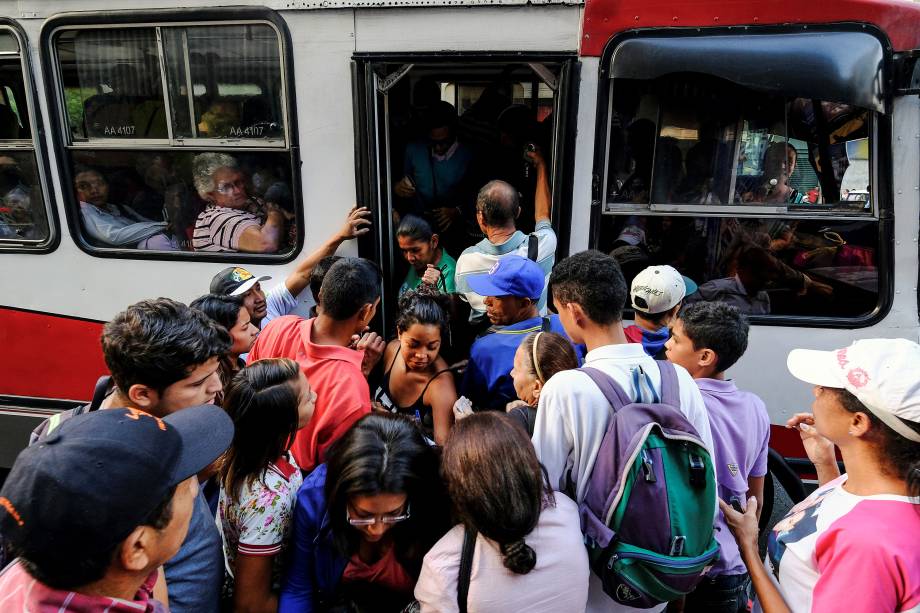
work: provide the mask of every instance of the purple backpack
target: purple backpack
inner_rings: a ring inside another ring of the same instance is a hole
[[[661,400],[651,403],[634,402],[612,378],[597,369],[584,366],[581,370],[590,377],[611,404],[613,413],[601,444],[580,510],[582,527],[592,569],[601,579],[606,593],[620,604],[638,608],[649,608],[678,598],[692,591],[720,553],[713,531],[716,499],[716,481],[712,459],[696,430],[680,410],[679,384],[674,366],[667,361],[654,361],[661,373]],[[634,375],[648,377],[640,368]]]

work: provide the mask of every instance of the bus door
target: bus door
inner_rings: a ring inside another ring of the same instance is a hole
[[[454,259],[465,248],[483,238],[474,216],[476,191],[491,179],[505,179],[519,189],[522,204],[518,227],[527,233],[533,229],[533,197],[535,174],[523,155],[528,146],[537,146],[549,165],[553,200],[553,224],[559,235],[559,258],[567,251],[568,232],[558,230],[567,227],[570,219],[574,137],[568,133],[574,130],[579,65],[574,54],[423,55],[391,55],[357,54],[353,62],[355,101],[356,182],[358,201],[374,209],[375,231],[360,248],[362,255],[378,262],[386,279],[381,310],[386,331],[391,329],[395,316],[395,299],[408,270],[394,237],[401,216],[418,212],[437,228],[437,219],[427,215],[421,193],[417,199],[401,197],[396,187],[400,181],[412,181],[420,162],[432,155],[426,121],[436,106],[449,102],[456,116],[456,141],[471,159],[464,176],[449,196],[439,193],[439,206],[459,207],[463,212],[440,242]]]

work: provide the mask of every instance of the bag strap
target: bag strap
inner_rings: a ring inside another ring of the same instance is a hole
[[[598,369],[586,366],[579,369],[590,377],[604,395],[615,411],[626,405],[635,402],[616,382],[613,378]],[[658,366],[661,377],[661,391],[660,395],[661,403],[677,408],[681,406],[679,391],[679,383],[676,370],[673,364],[667,361],[655,360],[655,364]]]
[[[467,604],[472,568],[472,561],[478,532],[467,527],[465,531],[464,539],[460,563],[457,594],[457,602],[460,613],[467,613]]]
[[[102,403],[111,391],[111,376],[107,375],[102,375],[96,382],[91,402],[86,411],[95,411],[99,409]]]
[[[527,258],[532,261],[537,262],[538,258],[539,240],[537,234],[531,233],[528,237],[528,245]]]
[[[551,331],[551,321],[549,317],[543,316],[541,323],[541,331],[546,332]]]
[[[681,406],[679,390],[679,383],[676,370],[673,364],[666,360],[656,360],[655,362],[659,369],[661,377],[661,390],[660,397],[662,403],[677,408]]]
[[[609,375],[595,368],[585,366],[578,369],[582,372],[589,376],[605,397],[615,412],[626,405],[631,404],[635,401],[629,396],[625,392]]]

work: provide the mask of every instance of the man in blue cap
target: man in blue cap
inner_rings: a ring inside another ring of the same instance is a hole
[[[515,352],[528,333],[540,331],[551,331],[567,336],[557,315],[541,317],[537,306],[544,288],[544,276],[541,267],[530,259],[515,255],[507,255],[496,262],[487,273],[468,276],[467,280],[471,289],[483,297],[488,319],[492,325],[489,332],[474,342],[460,392],[468,398],[477,409],[505,410],[506,404],[517,399],[511,375]],[[583,348],[576,347],[579,358],[583,357]]]
[[[116,612],[168,612],[159,568],[179,550],[188,529],[198,491],[197,474],[225,452],[233,437],[233,421],[217,406],[205,405],[178,411],[162,418],[131,408],[96,411],[73,417],[20,453],[0,493],[0,529],[17,560],[0,574],[0,607],[3,611]]]

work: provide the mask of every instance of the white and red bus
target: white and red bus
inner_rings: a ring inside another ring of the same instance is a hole
[[[391,321],[401,262],[393,240],[394,192],[423,92],[434,90],[458,109],[461,135],[498,147],[498,111],[511,104],[525,109],[552,167],[553,224],[560,238],[557,258],[591,247],[615,254],[628,274],[649,263],[671,263],[700,284],[744,274],[763,285],[764,296],[754,310],[749,350],[730,375],[766,400],[774,425],[772,447],[793,463],[804,455],[796,435],[779,427],[789,415],[810,405],[808,390],[784,371],[785,355],[796,346],[835,348],[861,337],[918,337],[918,251],[920,148],[920,4],[871,0],[839,0],[835,3],[600,0],[324,0],[240,2],[226,8],[160,0],[154,10],[127,0],[84,0],[79,12],[57,13],[47,1],[3,1],[0,41],[0,466],[9,466],[38,419],[87,397],[104,367],[98,341],[103,321],[142,297],[168,296],[187,301],[205,292],[214,272],[235,262],[280,281],[297,260],[336,228],[354,201],[373,208],[376,229],[356,250],[380,263],[387,276],[383,321]],[[282,202],[294,216],[287,242],[272,254],[209,253],[190,250],[191,227],[200,208],[193,173],[195,155],[229,153],[240,163],[250,194]],[[164,224],[169,246],[99,240],[81,211],[91,196]],[[759,248],[760,264],[739,271],[738,237]],[[777,146],[788,177],[775,173]]]

